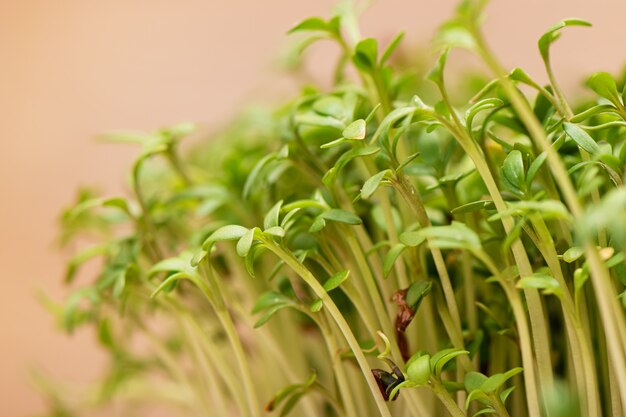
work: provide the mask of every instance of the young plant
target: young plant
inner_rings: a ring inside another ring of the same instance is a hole
[[[140,143],[144,148],[132,169],[132,196],[107,198],[83,191],[76,205],[63,214],[63,243],[84,237],[95,243],[69,260],[67,283],[82,279],[81,264],[100,257],[102,268],[92,281],[77,288],[57,311],[68,332],[85,325],[96,326],[102,344],[111,354],[111,367],[84,402],[73,404],[51,390],[55,413],[88,413],[115,398],[129,409],[162,400],[184,415],[370,416],[430,415],[565,416],[578,409],[583,417],[626,415],[626,187],[626,78],[598,72],[589,78],[591,98],[569,101],[559,86],[549,58],[554,43],[567,27],[590,25],[579,19],[567,19],[550,28],[538,43],[550,85],[541,85],[519,67],[507,72],[491,51],[480,30],[485,1],[462,1],[453,18],[442,25],[436,40],[442,54],[424,81],[414,66],[403,68],[393,62],[402,34],[383,47],[373,38],[360,38],[355,11],[341,6],[331,19],[307,18],[290,31],[306,46],[322,38],[334,42],[341,52],[335,72],[336,84],[326,92],[308,86],[301,95],[273,111],[244,114],[218,138],[195,146],[192,152],[180,156],[177,145],[192,131],[188,123],[146,134],[115,133],[107,138]],[[450,96],[445,68],[451,49],[467,48],[482,59],[490,73],[472,97]]]

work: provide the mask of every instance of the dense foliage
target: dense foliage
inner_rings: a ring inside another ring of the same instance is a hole
[[[391,64],[402,35],[383,48],[372,38],[360,38],[354,14],[344,6],[330,19],[308,18],[292,29],[304,47],[321,39],[333,41],[342,51],[335,73],[336,85],[328,92],[307,86],[299,97],[272,112],[255,111],[239,118],[219,137],[204,141],[182,157],[177,146],[194,128],[184,124],[150,133],[114,133],[108,139],[141,143],[142,151],[132,169],[132,198],[103,198],[87,192],[63,215],[63,241],[97,242],[70,259],[66,282],[73,283],[82,263],[100,257],[102,266],[91,283],[83,278],[58,314],[69,331],[87,325],[97,328],[101,343],[110,352],[111,366],[91,395],[67,400],[51,393],[55,415],[77,415],[105,405],[111,398],[139,414],[142,403],[171,403],[183,415],[259,417],[266,414],[304,416],[467,416],[490,413],[500,416],[621,416],[626,414],[626,327],[624,309],[626,234],[626,117],[624,81],[600,72],[588,78],[589,99],[569,102],[550,68],[550,49],[565,27],[589,25],[578,19],[563,20],[538,40],[550,84],[541,86],[519,67],[506,73],[483,39],[479,26],[484,1],[465,1],[439,31],[436,42],[443,52],[424,82],[414,66]],[[450,48],[467,48],[483,60],[493,81],[464,87],[476,94],[468,101],[460,89],[448,92],[444,69]]]

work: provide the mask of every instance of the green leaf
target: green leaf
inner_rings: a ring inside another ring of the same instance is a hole
[[[480,101],[471,106],[465,113],[466,125],[469,131],[473,130],[472,129],[473,121],[479,112],[487,110],[492,110],[496,108],[500,107],[504,105],[503,101],[497,98],[488,98]]]
[[[471,213],[472,212],[479,211],[487,207],[493,207],[493,200],[479,200],[473,202],[467,203],[457,207],[451,210],[451,213],[456,215],[461,214]]]
[[[350,225],[358,225],[362,224],[360,217],[353,213],[346,210],[340,209],[331,209],[321,214],[323,219],[329,220]]]
[[[600,96],[607,99],[617,107],[621,107],[622,103],[621,102],[616,83],[612,76],[606,72],[599,72],[594,74],[588,79],[587,84],[593,91]]]
[[[432,283],[428,281],[416,281],[411,284],[408,289],[405,298],[406,303],[416,312],[422,300],[430,293],[432,287]]]
[[[553,200],[544,200],[540,201],[527,201],[511,202],[507,204],[507,209],[501,211],[489,217],[487,220],[492,221],[500,219],[509,216],[524,216],[530,213],[536,213],[540,214],[542,218],[548,219],[555,218],[570,219],[570,213],[561,201]]]
[[[562,296],[562,290],[557,280],[553,277],[549,275],[541,273],[534,273],[533,275],[521,278],[518,282],[517,285],[518,288],[531,288],[544,290],[543,291],[544,294],[553,294],[558,296]]]
[[[333,117],[319,115],[315,113],[303,113],[295,116],[294,120],[297,125],[307,125],[319,127],[333,128],[342,131],[346,127],[344,122]]]
[[[418,246],[425,241],[426,237],[419,231],[409,231],[407,232],[403,232],[399,237],[399,241],[403,244],[410,247],[414,247]]]
[[[279,304],[271,307],[265,310],[263,311],[265,311],[259,320],[254,324],[254,328],[258,328],[262,326],[268,322],[277,312],[285,308],[291,307],[292,306],[291,302],[290,304]]]
[[[293,304],[293,301],[284,295],[277,292],[270,291],[262,294],[256,301],[251,311],[252,314],[255,314],[267,309],[280,305]]]
[[[399,256],[403,253],[407,246],[401,243],[398,243],[391,248],[387,254],[384,259],[383,266],[383,273],[385,278],[387,277],[393,268],[395,262]]]
[[[510,370],[505,373],[501,373],[495,374],[487,379],[481,386],[480,388],[483,392],[488,393],[494,392],[500,389],[507,380],[511,378],[515,375],[521,373],[523,369],[519,367]]]
[[[436,43],[447,48],[456,48],[456,47],[470,50],[474,50],[476,46],[476,43],[473,35],[464,24],[456,21],[450,21],[440,26],[439,30],[436,36]]]
[[[508,154],[503,163],[502,174],[503,179],[510,189],[517,194],[524,194],[525,190],[525,179],[523,159],[521,152],[517,150],[513,150]]]
[[[563,128],[566,134],[573,140],[577,143],[579,147],[592,155],[597,154],[600,150],[599,146],[593,139],[590,135],[577,125],[571,123],[565,122],[563,124]]]
[[[343,130],[342,134],[345,139],[357,140],[361,140],[365,138],[366,132],[366,123],[364,119],[358,119],[353,122],[349,125]]]
[[[341,120],[344,116],[344,103],[339,97],[335,96],[324,96],[314,102],[313,106],[313,110],[318,113],[324,116],[329,116]]]
[[[451,225],[443,226],[434,226],[421,229],[419,232],[423,234],[428,240],[429,246],[444,249],[462,248],[471,249],[479,249],[481,245],[480,239],[474,231],[462,223],[454,221]]]
[[[313,312],[319,312],[323,307],[323,301],[320,297],[313,302],[309,308],[310,311]]]
[[[335,163],[335,164],[331,170],[327,171],[322,180],[327,186],[331,186],[335,181],[338,175],[349,162],[359,157],[363,157],[367,156],[372,155],[380,151],[380,148],[371,146],[361,146],[352,149],[344,153]]]
[[[267,229],[263,231],[263,234],[270,235],[276,237],[280,237],[280,238],[284,237],[286,233],[284,229],[282,227],[278,226],[274,226]]]
[[[192,275],[195,271],[195,269],[191,267],[190,263],[191,255],[187,253],[183,254],[176,257],[168,258],[160,261],[151,267],[147,274],[149,278],[150,278],[159,273],[164,272],[186,272]]]
[[[248,197],[253,188],[253,186],[257,183],[261,173],[266,166],[277,159],[277,156],[274,152],[265,156],[258,161],[250,172],[246,179],[243,190],[242,194],[244,199]]]
[[[169,276],[154,290],[150,296],[150,298],[154,298],[161,292],[165,290],[169,287],[174,283],[180,280],[189,280],[193,282],[197,285],[196,278],[185,272],[178,272]]]
[[[464,384],[468,392],[470,392],[479,389],[482,385],[488,378],[488,377],[481,373],[473,371],[470,371],[465,375],[464,380]]]
[[[439,57],[435,66],[431,70],[428,74],[426,78],[439,86],[443,86],[443,75],[445,66],[449,52],[449,49],[445,49]]]
[[[380,61],[380,65],[383,66],[398,46],[404,37],[405,33],[404,32],[400,32],[390,43],[387,47],[383,53]]]
[[[249,229],[242,226],[236,225],[228,225],[222,227],[218,229],[209,236],[203,243],[202,248],[205,250],[212,246],[213,243],[220,241],[235,240],[239,240]]]
[[[389,400],[392,401],[397,397],[399,391],[404,388],[413,388],[418,386],[418,384],[417,384],[411,380],[406,380],[396,385],[395,386],[389,393]]]
[[[284,201],[280,200],[269,210],[264,218],[263,226],[264,230],[273,227],[279,226],[279,217],[281,209]]]
[[[372,38],[366,38],[361,41],[357,44],[355,48],[355,52],[353,57],[353,61],[356,67],[361,70],[366,72],[370,72],[374,70],[377,66],[378,53],[377,50],[377,41]]]
[[[444,366],[450,361],[455,358],[459,356],[469,354],[469,351],[453,348],[445,349],[436,353],[437,354],[433,355],[430,361],[431,371],[435,376],[440,376]]]
[[[473,416],[474,417],[481,415],[488,414],[497,414],[497,411],[489,406],[488,406],[484,408],[475,413]]]
[[[483,403],[489,402],[489,398],[485,392],[479,389],[475,390],[471,391],[468,396],[465,403],[465,408],[468,409],[471,402],[475,400],[477,400]]]
[[[335,274],[324,283],[323,287],[327,293],[338,287],[349,277],[350,271],[346,269],[347,270],[340,271]]]
[[[579,123],[594,116],[611,113],[615,113],[617,112],[616,108],[612,105],[608,104],[599,104],[601,105],[596,105],[579,113],[572,117],[569,121],[573,123]]]
[[[421,356],[409,363],[407,367],[407,374],[410,380],[419,386],[420,385],[426,385],[428,382],[431,376],[430,355],[426,354]]]
[[[237,243],[236,247],[236,251],[239,256],[243,257],[247,256],[252,246],[254,238],[256,228],[254,228],[246,231]]]
[[[531,164],[526,175],[526,186],[529,190],[531,188],[532,182],[541,167],[544,163],[547,158],[547,152],[544,151],[540,154],[535,159]]]
[[[564,254],[563,252],[562,258],[565,262],[570,263],[574,262],[580,258],[584,253],[584,248],[579,246],[573,246],[568,249]]]
[[[373,195],[380,185],[383,180],[392,174],[392,170],[388,169],[378,173],[366,180],[361,189],[360,195],[363,199],[367,199]]]
[[[303,395],[304,397],[304,392],[299,392],[290,396],[281,410],[279,417],[286,417],[292,410],[298,402]]]
[[[310,234],[311,233],[316,233],[320,231],[326,226],[326,222],[324,218],[321,215],[316,217],[316,218],[311,225],[309,229]]]
[[[319,31],[328,32],[333,34],[337,32],[338,22],[333,19],[331,21],[327,22],[323,19],[319,17],[311,17],[302,21],[293,27],[288,31],[289,34],[297,32],[306,31]]]
[[[541,37],[538,42],[538,46],[542,57],[545,62],[549,61],[549,49],[552,43],[559,38],[561,29],[570,26],[591,26],[591,23],[581,19],[575,19],[566,19],[558,23],[553,26],[545,33]]]

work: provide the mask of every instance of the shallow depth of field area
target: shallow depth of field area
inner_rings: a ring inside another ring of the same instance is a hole
[[[47,385],[51,416],[81,416],[114,403],[131,415],[147,404],[161,404],[177,416],[282,416],[329,417],[406,416],[593,417],[626,415],[626,186],[626,74],[595,73],[588,77],[586,93],[578,97],[565,97],[551,66],[550,53],[568,31],[584,31],[589,22],[573,18],[554,23],[537,42],[549,83],[543,86],[521,68],[504,68],[480,31],[485,1],[463,1],[433,40],[439,58],[429,70],[403,50],[403,34],[386,43],[360,36],[356,10],[341,4],[329,18],[308,17],[291,30],[300,55],[315,41],[340,50],[331,90],[306,84],[295,98],[274,109],[245,112],[218,136],[199,141],[182,153],[179,144],[194,134],[194,125],[183,123],[151,132],[110,132],[103,139],[137,144],[138,156],[129,174],[129,195],[104,197],[82,189],[75,204],[63,213],[61,241],[84,247],[68,261],[66,280],[75,289],[62,304],[49,306],[69,333],[87,325],[96,329],[102,346],[110,353],[111,366],[94,386],[70,394]],[[446,64],[458,48],[468,50],[482,62],[483,74],[447,73]]]

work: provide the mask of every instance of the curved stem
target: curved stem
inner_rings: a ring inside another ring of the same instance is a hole
[[[322,301],[324,306],[336,323],[351,349],[366,380],[381,416],[386,417],[391,417],[390,412],[381,395],[368,363],[363,353],[359,344],[345,319],[335,304],[318,281],[308,269],[303,265],[289,252],[285,250],[274,242],[270,240],[262,240],[267,248],[281,259],[295,271],[307,284]]]

